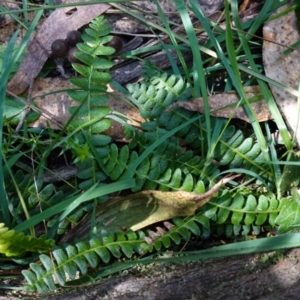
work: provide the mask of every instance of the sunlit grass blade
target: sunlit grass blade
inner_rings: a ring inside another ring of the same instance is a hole
[[[10,63],[13,59],[12,54],[14,45],[16,41],[19,31],[17,30],[12,37],[7,47],[3,62],[2,70],[0,80],[0,98],[5,100],[6,94],[6,86],[10,72],[11,72],[12,66]],[[9,228],[11,225],[11,221],[10,212],[8,206],[8,200],[7,195],[5,189],[4,177],[3,166],[3,158],[1,150],[0,157],[0,212],[1,210],[0,222],[4,222]],[[5,101],[1,101],[0,106],[0,146],[2,150],[2,148],[3,133],[2,132],[3,124],[4,102]]]
[[[35,28],[43,12],[41,9],[36,15],[31,25],[27,31],[21,43],[18,47],[16,51],[13,50],[19,31],[16,31],[8,44],[6,52],[4,57],[0,80],[0,98],[4,100],[6,97],[6,86],[8,81],[9,75],[17,62],[19,58],[22,54],[26,45],[26,44]],[[0,220],[6,224],[6,226],[11,227],[11,222],[10,213],[8,207],[8,202],[7,196],[5,190],[3,174],[2,159],[2,153],[0,156],[0,201],[1,213]],[[4,101],[1,101],[0,108],[0,146],[2,150],[2,142],[3,138],[2,133],[3,121],[4,105]]]
[[[242,81],[240,75],[237,62],[233,38],[233,33],[231,28],[231,24],[229,8],[227,1],[225,4],[226,22],[226,43],[228,55],[232,69],[235,75],[234,74],[235,82],[233,78],[231,78],[233,83],[239,94],[242,99],[246,101],[246,105],[244,107],[246,111],[252,125],[257,138],[266,159],[268,162],[269,158],[267,144],[258,121],[252,108],[243,89]],[[248,47],[246,46],[246,42],[242,45],[247,56],[250,60],[252,54]],[[237,10],[235,13],[237,19],[238,17]],[[243,44],[243,38],[240,38],[240,39]],[[255,65],[253,60],[251,64]]]
[[[11,180],[13,183],[21,205],[24,213],[28,221],[29,218],[30,220],[30,215],[27,207],[26,202],[20,190],[18,185],[10,168],[8,167],[7,169],[10,176]],[[33,236],[34,232],[33,228],[30,228],[31,233]],[[3,160],[7,166],[7,163],[5,159],[5,157],[3,157]],[[14,220],[16,217],[17,216],[14,216]]]
[[[282,133],[283,139],[287,148],[290,149],[291,145],[290,139],[285,124],[277,106],[265,82],[258,79],[258,82],[262,90],[263,95],[274,118],[276,123],[277,123],[281,133]],[[246,55],[250,65],[251,69],[259,73],[259,71],[255,63],[247,40],[242,32],[241,28],[241,24],[239,19],[237,7],[236,3],[232,5],[233,15],[234,20],[237,28],[240,29],[238,32],[242,47]],[[265,11],[265,13],[269,10],[270,2],[269,5],[266,3],[263,10],[260,14],[261,16]],[[260,139],[260,136],[258,136],[260,142],[263,143],[265,142]],[[259,19],[263,20],[264,18],[263,16]]]
[[[190,45],[193,57],[193,65],[192,72],[194,87],[193,96],[198,97],[202,96],[204,103],[205,113],[205,117],[207,132],[208,149],[207,154],[208,161],[210,160],[209,158],[212,154],[210,150],[211,146],[211,134],[210,111],[205,76],[203,68],[203,63],[200,50],[199,52],[198,41],[190,17],[185,7],[182,2],[175,2],[177,8],[182,20]]]
[[[191,2],[192,7],[194,12],[198,18],[205,30],[209,36],[212,43],[218,55],[218,57],[221,61],[229,75],[232,83],[235,87],[240,97],[247,102],[247,99],[245,94],[240,76],[233,43],[233,39],[232,32],[230,29],[230,18],[228,6],[227,5],[226,13],[227,27],[229,26],[226,31],[226,38],[228,58],[226,56],[217,40],[214,35],[206,19],[200,10],[199,10],[194,2]],[[269,159],[265,140],[260,127],[256,119],[252,109],[249,103],[245,107],[258,139],[267,161]]]

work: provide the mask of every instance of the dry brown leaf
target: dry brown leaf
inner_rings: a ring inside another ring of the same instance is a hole
[[[291,46],[295,43],[300,40],[297,17],[294,11],[265,24],[263,31],[264,42],[263,47],[263,61],[266,75],[274,80],[298,91],[300,64],[300,56],[299,49],[293,51],[287,56],[283,55],[283,51],[287,50]],[[299,125],[297,129],[297,121],[299,117],[299,111],[297,108],[297,98],[286,91],[282,89],[270,84],[270,86],[276,102],[289,128],[293,134],[296,132],[296,140],[298,148],[300,148],[300,132]],[[289,6],[283,6],[274,12],[273,16],[287,8]]]
[[[53,129],[61,129],[71,116],[67,109],[71,106],[78,105],[67,94],[66,92],[59,92],[63,90],[74,89],[74,86],[69,83],[69,81],[58,77],[54,78],[37,78],[34,83],[32,90],[32,99],[37,106],[41,110],[41,117],[30,125],[32,127],[47,128],[48,126]]]
[[[238,102],[240,99],[236,92],[229,92],[227,93],[222,93],[210,96],[209,99],[210,111],[210,115],[215,117],[232,118],[238,118],[243,120],[249,123],[249,119],[242,105],[237,108],[233,104]],[[197,98],[193,100],[187,101],[177,102],[169,106],[168,109],[173,108],[171,107],[179,106],[191,111],[196,111],[204,114],[204,105],[203,98]],[[261,100],[251,104],[253,111],[254,111],[259,122],[267,121],[267,120],[271,119],[271,114],[265,101]],[[260,87],[256,86],[246,87],[245,90],[248,99],[261,95]]]
[[[97,5],[92,5],[68,7],[56,9],[44,22],[33,39],[29,43],[27,52],[17,72],[8,84],[8,90],[17,95],[25,91],[34,78],[38,75],[49,56],[51,45],[56,39],[65,39],[68,32],[79,28],[88,23],[93,19],[105,12],[110,6],[105,4],[95,4]],[[66,0],[62,3],[70,3],[77,2],[80,0]]]
[[[70,106],[78,105],[78,103],[73,101],[64,90],[72,89],[76,88],[68,81],[57,77],[58,78],[37,78],[34,83],[32,91],[32,99],[42,113],[41,117],[29,126],[43,128],[49,127],[53,129],[61,129],[71,116],[68,110]],[[117,111],[122,114],[131,119],[130,124],[137,126],[142,120],[137,109],[124,101],[124,96],[110,88],[108,89],[109,95],[109,100],[107,104],[111,109],[113,111]],[[116,122],[112,122],[112,126],[106,133],[115,140],[124,140],[124,133],[123,126]]]

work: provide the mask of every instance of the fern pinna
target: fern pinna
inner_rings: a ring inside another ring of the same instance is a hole
[[[74,162],[79,169],[77,176],[80,190],[84,191],[96,183],[104,184],[132,177],[137,181],[131,192],[152,190],[165,191],[182,191],[203,194],[214,185],[215,178],[220,175],[224,167],[235,168],[242,166],[249,171],[244,178],[251,180],[251,171],[256,173],[261,181],[255,183],[260,186],[263,181],[268,192],[260,193],[256,188],[250,189],[246,183],[230,190],[225,189],[217,193],[210,202],[199,208],[196,214],[184,217],[175,216],[172,220],[164,222],[165,229],[159,226],[154,230],[138,230],[134,232],[128,227],[108,232],[109,225],[114,219],[103,221],[100,217],[97,219],[98,235],[84,236],[83,240],[76,240],[73,245],[65,243],[53,248],[50,256],[44,254],[40,255],[40,263],[32,263],[23,273],[29,284],[26,288],[44,293],[55,290],[58,286],[67,283],[66,274],[73,280],[78,272],[86,274],[89,266],[94,268],[101,263],[109,263],[112,257],[119,258],[123,255],[130,259],[134,253],[142,254],[180,243],[182,238],[187,242],[192,234],[206,238],[213,232],[229,236],[250,233],[259,233],[261,226],[279,226],[279,230],[287,231],[300,222],[296,213],[291,223],[285,216],[291,209],[291,197],[277,199],[272,192],[274,176],[271,164],[261,163],[264,157],[259,146],[252,137],[245,136],[243,132],[232,125],[227,126],[227,120],[212,118],[212,132],[207,132],[205,121],[199,113],[185,110],[179,107],[168,109],[169,104],[190,98],[193,88],[182,78],[161,73],[154,79],[138,84],[127,86],[132,98],[141,109],[141,114],[145,121],[141,125],[142,131],[129,126],[124,129],[129,143],[121,146],[112,142],[105,132],[111,125],[109,117],[111,110],[107,103],[106,84],[112,79],[108,71],[113,65],[109,58],[114,53],[114,49],[105,45],[113,38],[109,34],[109,27],[103,16],[93,20],[82,36],[83,42],[77,45],[79,52],[74,54],[81,62],[72,65],[81,76],[70,80],[77,88],[67,93],[79,104],[70,108],[72,116],[69,122],[70,134],[66,149],[71,149],[74,157]],[[59,233],[63,233],[70,222],[77,222],[86,211],[91,211],[93,204],[83,206],[60,223]],[[173,135],[161,141],[159,145],[137,165],[136,163],[150,146],[169,132],[193,118],[197,120],[178,130]],[[43,205],[53,205],[59,201],[52,185],[41,185],[38,189],[44,193]],[[207,153],[207,133],[212,136],[212,153]],[[33,206],[37,204],[36,190],[32,188],[30,197]],[[51,241],[37,240],[37,245],[52,246]],[[58,220],[50,219],[47,224],[50,228]],[[27,251],[36,251],[34,246]],[[107,199],[97,199],[99,203]]]

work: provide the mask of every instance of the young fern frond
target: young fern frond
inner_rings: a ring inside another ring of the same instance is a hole
[[[73,55],[81,62],[72,64],[73,68],[83,77],[69,79],[78,89],[70,91],[67,93],[72,99],[79,103],[79,106],[70,107],[69,111],[74,116],[69,124],[71,129],[82,128],[86,133],[82,133],[76,136],[78,144],[87,149],[81,152],[79,147],[76,152],[83,153],[79,160],[82,161],[89,157],[89,146],[86,140],[87,138],[91,140],[95,146],[98,145],[106,146],[110,141],[110,137],[100,134],[111,126],[111,121],[105,117],[112,111],[106,104],[108,100],[107,89],[106,84],[111,81],[111,76],[108,71],[113,65],[109,58],[115,51],[115,49],[104,45],[112,39],[112,36],[108,36],[110,29],[109,25],[102,15],[91,22],[82,36],[83,43],[78,43],[76,47],[80,50]]]

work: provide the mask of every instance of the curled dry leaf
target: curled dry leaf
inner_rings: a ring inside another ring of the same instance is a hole
[[[263,45],[263,61],[266,75],[270,78],[286,86],[298,91],[300,63],[300,53],[298,48],[286,55],[283,52],[300,40],[299,29],[299,24],[294,10],[288,13],[265,24],[263,31],[264,42]],[[298,108],[297,97],[291,94],[287,91],[276,86],[269,84],[276,102],[289,128],[294,135],[296,132],[296,140],[298,148],[300,148],[300,133],[299,124],[297,125],[300,113]],[[274,16],[286,9],[289,6],[283,6],[274,12],[273,16]]]
[[[121,232],[123,227],[135,231],[141,229],[153,224],[171,219],[175,217],[195,215],[195,211],[207,203],[218,191],[221,186],[240,176],[240,174],[224,177],[219,181],[209,190],[203,194],[198,194],[182,191],[169,191],[169,192],[153,190],[147,190],[122,197],[113,198],[97,207],[96,216],[96,224],[99,229],[104,229],[109,233]],[[89,232],[91,228],[90,218],[88,217],[62,237],[61,242],[69,242],[76,237],[85,237]],[[172,227],[164,224],[168,230]]]
[[[66,7],[57,9],[45,20],[35,36],[29,43],[26,55],[21,64],[17,72],[8,84],[8,90],[18,95],[26,90],[30,83],[34,80],[41,70],[44,64],[49,57],[51,45],[56,39],[65,39],[69,31],[78,29],[106,11],[111,5],[99,4],[94,5],[88,4],[90,5],[82,6]],[[72,3],[77,2],[80,0],[66,0],[62,3]]]

